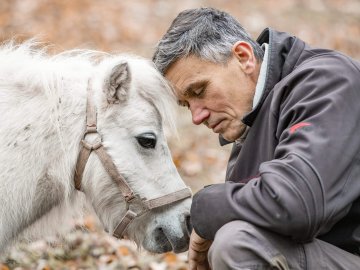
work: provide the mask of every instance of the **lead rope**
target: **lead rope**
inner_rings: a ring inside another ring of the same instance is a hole
[[[97,120],[96,109],[92,97],[91,78],[88,82],[87,93],[86,118],[86,130],[81,141],[81,149],[78,158],[75,171],[74,180],[75,188],[80,191],[81,189],[81,183],[85,167],[92,151],[95,151],[108,174],[118,186],[125,199],[127,212],[116,227],[112,235],[118,238],[124,238],[124,233],[129,225],[136,217],[140,216],[150,210],[179,201],[183,200],[192,196],[191,190],[187,187],[183,189],[155,198],[149,200],[141,199],[134,195],[133,191],[118,171],[110,156],[106,152],[102,143],[102,138],[97,129]],[[90,143],[85,140],[86,135],[91,133],[98,134],[100,140],[94,143]],[[129,208],[133,204],[137,204],[142,206],[143,210],[139,212],[134,211]]]

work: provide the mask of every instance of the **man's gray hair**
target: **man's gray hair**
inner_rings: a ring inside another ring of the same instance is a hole
[[[261,61],[264,54],[263,50],[257,42],[253,40],[240,23],[233,17],[229,14],[212,8],[199,8],[186,10],[178,14],[165,34],[158,44],[155,52],[153,56],[153,61],[163,75],[171,65],[180,58],[186,57],[190,55],[194,55],[202,59],[216,63],[220,63],[224,64],[228,61],[232,54],[232,46],[239,40],[247,42],[252,46],[256,59]]]

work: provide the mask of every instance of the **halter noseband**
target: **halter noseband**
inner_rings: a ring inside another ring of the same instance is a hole
[[[88,90],[86,113],[86,130],[81,141],[81,149],[78,158],[74,178],[75,187],[77,190],[81,190],[81,183],[85,167],[91,153],[94,151],[98,156],[105,169],[112,179],[118,186],[125,200],[127,211],[115,229],[112,235],[118,238],[124,238],[124,233],[128,226],[134,219],[150,210],[179,201],[183,200],[192,196],[190,189],[188,187],[150,200],[143,199],[137,196],[118,171],[112,159],[105,150],[102,143],[102,138],[97,129],[97,122],[96,109],[92,97],[92,89],[90,79],[88,85]],[[95,143],[91,143],[85,140],[86,136],[91,133],[97,134],[99,138]]]

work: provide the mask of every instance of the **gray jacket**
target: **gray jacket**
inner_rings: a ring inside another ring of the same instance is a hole
[[[319,238],[351,252],[359,252],[360,242],[360,63],[336,51],[312,48],[296,37],[269,29],[265,29],[258,39],[259,44],[268,43],[269,47],[267,74],[264,91],[258,105],[243,118],[243,122],[250,127],[247,135],[242,143],[234,143],[228,166],[226,182],[206,187],[194,196],[191,212],[194,229],[203,238],[212,239],[221,226],[233,220],[242,220],[292,238],[299,242],[307,242],[315,238]]]

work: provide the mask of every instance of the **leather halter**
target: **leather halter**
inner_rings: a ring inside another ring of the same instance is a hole
[[[102,143],[102,138],[97,129],[97,122],[96,109],[92,97],[92,89],[90,80],[89,79],[87,92],[88,90],[86,113],[86,130],[81,141],[81,149],[78,157],[74,179],[75,188],[80,191],[81,189],[81,183],[85,167],[91,153],[94,151],[98,156],[105,169],[112,179],[118,186],[125,200],[127,211],[113,232],[113,236],[120,238],[124,238],[124,233],[128,226],[135,218],[140,216],[150,210],[179,201],[183,200],[192,196],[191,190],[187,187],[183,189],[155,198],[147,200],[136,195],[118,171],[112,159],[105,150]],[[98,141],[91,143],[85,140],[86,136],[91,133],[98,134]]]

